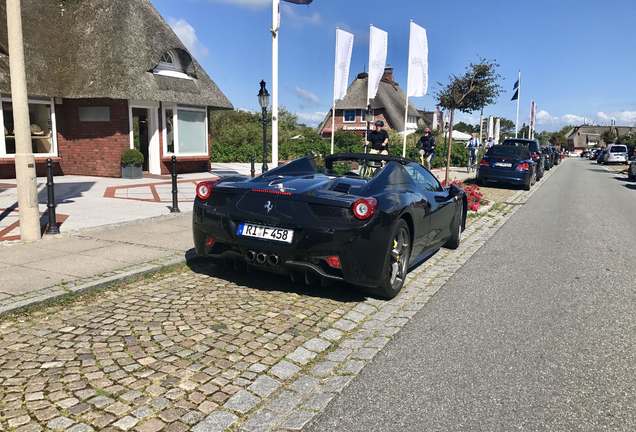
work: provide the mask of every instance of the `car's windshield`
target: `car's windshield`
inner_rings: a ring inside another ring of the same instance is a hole
[[[627,147],[625,146],[613,146],[610,148],[610,152],[613,153],[626,153],[627,151]]]
[[[526,147],[530,149],[530,151],[535,152],[541,151],[540,150],[540,149],[537,142],[536,141],[528,140],[522,140],[508,139],[503,142],[503,145],[508,146]]]

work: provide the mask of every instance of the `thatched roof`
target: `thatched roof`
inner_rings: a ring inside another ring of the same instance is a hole
[[[380,83],[376,97],[371,100],[371,109],[385,109],[386,113],[386,117],[392,128],[398,131],[404,131],[404,119],[405,95],[397,83],[390,79],[383,78]],[[366,109],[367,103],[368,74],[364,73],[360,73],[350,85],[344,98],[336,102],[336,109]],[[409,104],[409,116],[420,117],[418,110],[411,104]]]
[[[155,75],[151,72],[158,64],[163,54],[171,50],[187,57],[191,57],[180,40],[148,0],[22,0],[25,53],[27,64],[28,91],[30,95],[73,98],[105,98],[161,101],[226,108],[233,106],[194,58],[186,71],[195,80],[189,80]],[[7,51],[7,28],[3,24],[0,28],[0,93],[10,94],[9,58],[1,53]],[[6,3],[0,0],[0,22],[6,23]]]

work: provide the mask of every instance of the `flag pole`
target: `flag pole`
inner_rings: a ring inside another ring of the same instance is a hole
[[[405,108],[405,112],[403,138],[403,146],[402,157],[406,157],[407,136],[407,129],[408,113],[409,99],[408,94],[408,90],[407,92]]]
[[[280,25],[280,0],[272,0],[272,87],[272,107],[271,111],[272,119],[272,169],[278,166],[278,151],[279,129],[278,131],[279,99],[278,67],[279,55],[278,36]]]
[[[334,89],[332,109],[331,122],[331,141],[330,154],[334,154],[335,140],[335,103],[336,105],[335,89]],[[338,47],[338,27],[336,27],[336,44],[334,62],[335,60],[334,73],[334,88],[335,84],[337,69]]]
[[[410,70],[410,63],[407,67],[407,81],[405,103],[404,129],[403,132],[403,146],[402,157],[406,158],[407,134],[408,110],[409,104],[409,90],[408,86]],[[409,62],[410,62],[410,58],[411,42],[409,37]],[[411,24],[409,26],[409,34],[411,31]],[[411,18],[410,23],[413,23],[413,19]]]
[[[520,104],[521,88],[521,73],[519,70],[518,75],[518,81],[519,85],[517,91],[517,106],[516,115],[515,134],[515,138],[518,138],[519,122],[519,108]]]

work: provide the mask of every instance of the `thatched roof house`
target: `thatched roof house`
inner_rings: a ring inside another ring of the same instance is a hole
[[[173,153],[185,160],[182,169],[198,166],[205,169],[208,158],[207,109],[232,108],[231,103],[207,74],[148,0],[22,0],[24,40],[29,98],[34,102],[30,108],[32,124],[43,123],[38,125],[49,138],[49,143],[39,136],[34,141],[34,151],[45,156],[54,156],[64,173],[116,176],[119,172],[119,158],[124,149],[135,146],[146,155],[146,169],[155,174],[166,172],[165,159]],[[0,159],[13,157],[9,64],[6,26],[0,26],[0,94],[3,98],[0,120]],[[0,22],[6,22],[6,5],[0,0]],[[94,149],[99,146],[103,149],[101,157]]]
[[[376,97],[370,101],[374,120],[383,120],[387,128],[399,132],[416,130],[418,121],[421,115],[413,105],[409,104],[408,111],[408,119],[406,129],[404,124],[405,114],[405,95],[393,77],[393,71],[392,67],[387,67],[381,80]],[[364,131],[366,128],[366,122],[364,118],[364,114],[367,108],[368,73],[360,73],[350,85],[344,98],[336,102],[335,130]],[[331,133],[331,109],[320,127],[320,134],[327,135]]]

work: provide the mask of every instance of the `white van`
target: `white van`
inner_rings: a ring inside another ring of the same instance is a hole
[[[618,144],[612,144],[607,146],[607,151],[604,157],[604,163],[610,164],[611,163],[619,163],[628,164],[629,160],[628,155],[628,150],[626,145]]]

